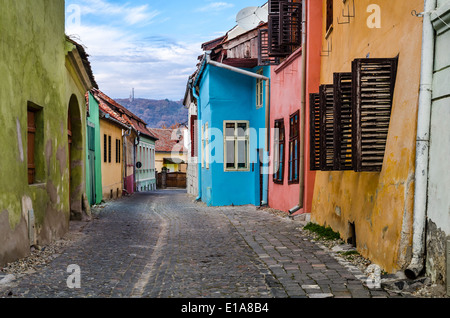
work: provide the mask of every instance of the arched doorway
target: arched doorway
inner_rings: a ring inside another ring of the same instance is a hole
[[[83,153],[83,130],[82,119],[79,102],[76,96],[72,95],[70,99],[68,111],[67,130],[68,152],[69,182],[68,186],[69,196],[70,216],[71,220],[82,220],[83,205],[82,203],[83,193],[83,186],[84,182],[83,175],[84,168]]]

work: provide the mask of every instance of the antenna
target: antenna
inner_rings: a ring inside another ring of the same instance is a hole
[[[130,102],[134,102],[135,96],[135,90],[136,89],[132,88],[132,92],[131,92],[129,100]]]
[[[248,7],[243,9],[237,14],[236,21],[241,28],[248,31],[253,29],[257,27],[261,22],[268,22],[268,10],[267,6],[263,7]]]

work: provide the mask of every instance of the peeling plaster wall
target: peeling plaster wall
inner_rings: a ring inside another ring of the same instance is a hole
[[[5,151],[0,152],[0,266],[29,254],[30,240],[28,236],[28,210],[34,210],[36,243],[43,245],[61,237],[68,230],[69,220],[69,175],[67,125],[68,108],[71,95],[82,101],[84,96],[66,68],[64,21],[65,12],[64,1],[54,0],[40,0],[26,1],[4,0],[0,12],[0,73],[0,123],[2,131],[0,135],[0,143]],[[36,142],[36,184],[28,185],[27,138],[27,108],[30,102],[39,107],[40,124]],[[80,104],[80,116],[85,117],[84,105]]]
[[[351,0],[344,5],[341,1],[334,1],[334,11],[333,30],[327,39],[323,38],[323,51],[330,45],[331,52],[322,58],[321,75],[321,84],[330,84],[333,80],[333,72],[351,72],[351,62],[356,58],[391,58],[399,55],[399,62],[390,127],[383,167],[381,173],[331,172],[317,172],[316,179],[311,220],[317,223],[330,226],[345,239],[351,237],[352,233],[350,223],[354,223],[355,227],[357,248],[360,253],[389,272],[394,272],[404,267],[410,259],[410,249],[412,238],[412,222],[414,186],[416,121],[417,116],[420,73],[422,35],[422,19],[411,16],[411,10],[423,12],[423,0],[399,1],[380,0],[375,2],[380,7],[381,28],[369,28],[366,22],[371,13],[366,11],[373,1],[367,0],[355,0],[355,17],[350,19],[350,24],[337,24],[337,18],[341,22],[346,20],[342,15],[343,9],[353,11]],[[325,32],[325,15],[323,21],[323,35]],[[323,1],[323,8],[326,13],[326,1]]]

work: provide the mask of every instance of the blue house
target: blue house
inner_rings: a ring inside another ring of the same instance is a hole
[[[229,36],[206,43],[203,48],[206,52],[202,59],[197,71],[191,79],[192,95],[197,99],[198,125],[198,167],[199,199],[210,206],[247,205],[251,204],[256,206],[265,205],[267,201],[268,177],[266,166],[268,151],[266,123],[268,119],[268,101],[270,67],[258,64],[258,28],[229,39]],[[248,50],[241,50],[242,46],[250,48],[250,55]],[[243,57],[241,52],[246,52]]]

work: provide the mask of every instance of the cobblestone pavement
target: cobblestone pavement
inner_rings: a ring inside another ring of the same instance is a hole
[[[364,283],[365,277],[355,268],[349,268],[341,264],[332,256],[302,234],[296,221],[279,217],[251,206],[239,207],[210,208],[201,203],[196,203],[182,190],[165,190],[151,193],[137,193],[132,196],[108,203],[96,213],[97,217],[85,226],[79,237],[48,265],[44,266],[34,273],[19,277],[11,285],[0,287],[0,297],[37,298],[83,298],[88,297],[111,298],[133,298],[287,298],[291,297],[322,298],[332,297],[359,298],[389,297],[394,296],[382,290],[369,289]],[[68,265],[77,264],[81,271],[81,289],[71,289],[67,287]]]

